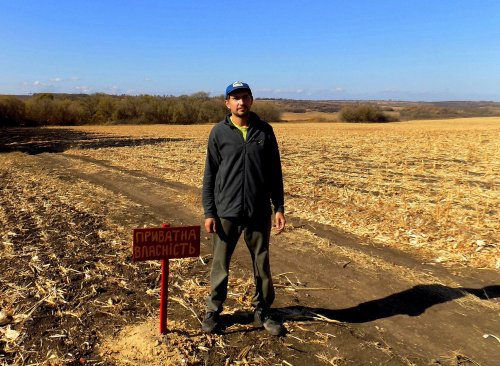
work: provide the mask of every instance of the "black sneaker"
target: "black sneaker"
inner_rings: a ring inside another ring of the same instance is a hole
[[[284,326],[283,326],[281,321],[276,320],[271,317],[268,310],[262,308],[258,308],[255,310],[254,317],[255,323],[260,326],[263,326],[266,331],[272,335],[277,336],[284,334],[285,330]]]
[[[216,312],[207,312],[202,322],[202,330],[206,333],[215,333],[219,325],[219,314]]]

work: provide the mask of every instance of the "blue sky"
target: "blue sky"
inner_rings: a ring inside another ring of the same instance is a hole
[[[215,95],[222,94],[227,84],[236,80],[248,81],[257,97],[308,99],[380,99],[432,101],[437,100],[500,100],[500,1],[424,0],[387,1],[343,0],[320,1],[272,0],[237,1],[83,0],[58,1],[42,0],[0,0],[0,94],[22,94],[46,92],[176,95],[205,91]]]

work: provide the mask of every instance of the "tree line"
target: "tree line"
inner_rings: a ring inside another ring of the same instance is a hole
[[[12,96],[0,96],[0,127],[9,126],[40,126],[63,125],[109,124],[184,124],[214,123],[223,119],[227,112],[222,96],[211,97],[205,92],[198,92],[190,95],[174,96],[154,96],[148,95],[130,96],[126,95],[118,96],[100,93],[94,94],[64,94],[42,93],[23,98]],[[256,100],[252,109],[263,119],[269,121],[280,121],[280,113],[276,106],[268,102]]]
[[[358,104],[347,105],[341,108],[339,113],[339,117],[340,121],[347,122],[373,122],[377,123],[386,122],[394,122],[399,120],[395,117],[385,113],[380,106],[362,103]]]

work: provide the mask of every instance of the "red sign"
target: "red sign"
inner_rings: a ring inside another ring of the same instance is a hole
[[[170,259],[190,257],[196,257],[200,255],[200,226],[187,226],[185,227],[146,228],[138,229],[134,229],[133,234],[133,254],[132,259],[135,261],[140,261],[164,259]]]
[[[167,333],[167,315],[168,293],[169,259],[189,257],[195,257],[200,255],[200,226],[175,227],[171,227],[167,224],[163,224],[161,228],[152,228],[134,229],[133,234],[133,252],[132,259],[135,261],[141,261],[162,259],[161,285],[160,296],[160,331],[163,335]]]

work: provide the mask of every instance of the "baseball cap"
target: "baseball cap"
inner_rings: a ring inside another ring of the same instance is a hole
[[[248,84],[240,81],[237,81],[227,86],[225,94],[225,99],[227,99],[229,95],[233,92],[237,90],[244,89],[248,90],[250,93],[251,95],[251,90]]]

